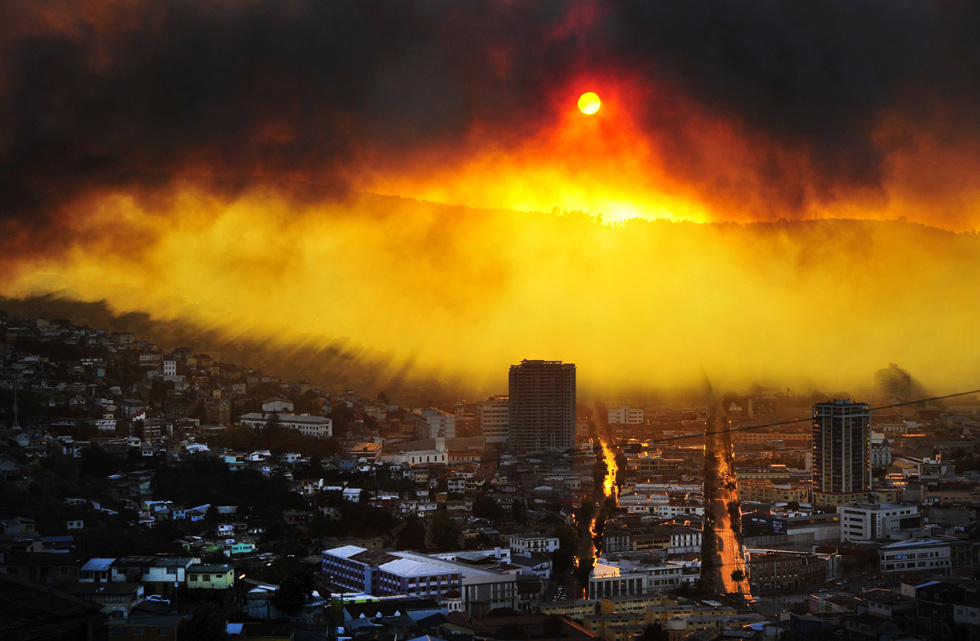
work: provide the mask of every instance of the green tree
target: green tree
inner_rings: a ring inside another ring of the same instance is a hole
[[[189,619],[184,621],[181,626],[180,637],[183,641],[207,641],[227,639],[227,621],[224,611],[217,605],[213,603],[205,603],[195,608]]]
[[[561,618],[555,615],[550,615],[545,621],[543,625],[543,631],[545,636],[551,638],[557,638],[565,636],[564,629]]]
[[[312,597],[313,583],[312,575],[306,572],[301,573],[293,573],[285,577],[277,589],[270,598],[270,604],[283,614],[290,616],[298,614],[304,604]]]
[[[732,571],[731,576],[732,581],[739,584],[745,581],[745,576],[744,572],[740,569],[735,569],[737,570]]]
[[[457,523],[452,519],[447,511],[443,510],[439,510],[433,515],[430,525],[431,540],[433,545],[437,550],[444,551],[458,548],[461,531]]]
[[[474,499],[473,508],[473,516],[479,518],[486,518],[492,520],[496,520],[500,518],[501,514],[501,509],[493,498],[486,494],[482,494]]]
[[[271,434],[275,433],[277,429],[280,425],[279,415],[277,411],[271,411],[266,418],[265,430],[267,434]]]
[[[659,622],[655,621],[655,622],[646,626],[640,636],[638,641],[669,641],[669,633],[663,628]]]
[[[556,529],[553,535],[559,539],[559,549],[552,553],[552,565],[553,576],[561,576],[565,572],[572,567],[573,559],[579,539],[579,534],[575,527],[564,525]]]
[[[526,508],[523,500],[516,498],[512,500],[511,507],[511,515],[514,521],[523,524],[527,524],[527,517]]]

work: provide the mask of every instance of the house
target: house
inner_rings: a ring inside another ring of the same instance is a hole
[[[202,564],[191,566],[187,571],[187,587],[191,589],[199,589],[222,590],[234,586],[234,567],[230,564]]]
[[[24,579],[0,573],[0,604],[3,604],[2,629],[4,639],[72,639],[105,638],[108,618],[99,605],[75,597],[65,593],[38,586]]]
[[[111,619],[123,619],[128,618],[133,608],[144,600],[144,588],[142,584],[133,582],[110,582],[106,583],[80,582],[65,588],[66,592],[78,598],[96,603],[102,606],[102,611],[109,615]]]
[[[81,582],[89,582],[106,583],[111,580],[111,567],[115,560],[114,558],[101,558],[93,557],[87,561],[81,567],[78,574],[78,580]]]
[[[110,567],[112,581],[137,581],[143,584],[146,590],[151,594],[166,595],[172,594],[178,585],[186,583],[186,574],[189,567],[199,561],[192,557],[156,556],[136,556],[117,559]]]
[[[23,554],[18,554],[5,561],[0,562],[0,571],[38,584],[49,585],[60,585],[72,583],[78,580],[81,563],[78,557],[74,555],[55,552],[30,552]]]
[[[294,409],[294,404],[286,398],[279,397],[275,397],[263,401],[262,408],[263,412],[292,412]]]
[[[112,621],[109,625],[109,638],[130,641],[145,641],[150,638],[156,641],[178,641],[178,632],[182,619],[181,615],[140,614],[131,616],[128,621]]]

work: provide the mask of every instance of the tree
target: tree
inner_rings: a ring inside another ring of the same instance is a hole
[[[443,510],[439,510],[432,517],[430,526],[431,540],[433,545],[437,550],[444,551],[458,548],[461,532],[457,523],[452,519],[447,511]]]
[[[217,605],[213,603],[204,603],[196,608],[189,619],[183,623],[180,638],[185,641],[209,641],[217,639],[225,639],[227,635],[227,623],[224,611]]]
[[[272,411],[266,418],[265,431],[270,435],[275,432],[280,425],[279,416],[277,411]]]
[[[643,632],[639,638],[639,641],[669,641],[669,634],[661,625],[657,620],[653,623],[648,625],[644,628]]]
[[[514,521],[523,524],[527,524],[527,517],[526,508],[523,500],[516,498],[512,500],[511,507],[511,515]]]
[[[745,576],[744,572],[740,569],[735,569],[737,570],[732,571],[731,576],[732,581],[739,584],[745,580]]]
[[[288,616],[297,615],[303,606],[312,596],[313,586],[312,576],[306,572],[290,574],[283,579],[278,588],[270,598],[270,602],[279,612]]]
[[[543,625],[543,632],[546,637],[557,638],[565,636],[563,631],[564,627],[562,623],[561,618],[555,615],[550,615],[545,621]]]
[[[474,498],[473,509],[473,516],[479,518],[486,518],[491,520],[495,520],[499,519],[501,510],[495,500],[488,495],[483,494]]]

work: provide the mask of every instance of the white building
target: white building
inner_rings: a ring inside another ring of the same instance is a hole
[[[265,400],[262,404],[262,408],[263,412],[292,412],[294,409],[294,404],[286,398],[276,397]]]
[[[376,595],[381,596],[407,595],[411,597],[430,598],[439,603],[445,603],[450,592],[460,592],[461,576],[459,572],[448,571],[445,567],[423,560],[408,558],[396,558],[377,567],[378,571]]]
[[[296,430],[305,435],[320,438],[332,437],[332,419],[318,416],[286,414],[277,414],[278,424],[282,427]],[[271,414],[253,412],[242,415],[238,422],[242,425],[260,429],[266,427],[269,422]]]
[[[162,370],[164,378],[171,377],[175,377],[177,373],[175,360],[164,360],[162,363]]]
[[[608,408],[608,422],[611,424],[644,424],[644,409],[624,407]]]
[[[414,410],[413,415],[416,425],[417,435],[421,439],[441,437],[450,438],[455,438],[455,425],[456,419],[455,415],[433,408],[422,410]]]
[[[441,603],[448,603],[454,590],[461,595],[463,609],[471,613],[477,608],[485,607],[491,609],[518,606],[517,578],[523,570],[516,566],[477,566],[463,561],[453,560],[406,551],[367,550],[356,546],[345,546],[322,551],[323,571],[336,586],[378,596],[407,594],[413,596],[432,598]]]
[[[448,465],[448,450],[444,438],[438,437],[433,439],[425,439],[407,443],[392,447],[390,451],[382,453],[379,458],[382,462],[394,465],[409,465],[413,467],[425,465]]]
[[[495,396],[487,401],[476,405],[476,411],[482,435],[488,444],[499,444],[506,443],[509,437],[509,396]]]
[[[667,518],[671,519],[693,514],[693,515],[704,516],[704,507],[701,505],[655,505],[650,508],[650,513],[663,518]]]
[[[839,506],[838,511],[840,519],[842,541],[870,541],[889,538],[901,538],[901,531],[920,527],[921,521],[917,506],[899,504],[879,503],[877,504],[858,504]]]
[[[509,545],[511,553],[515,555],[526,556],[533,553],[547,554],[559,550],[559,539],[556,537],[515,535],[510,537]]]
[[[927,537],[894,542],[879,549],[880,571],[884,574],[900,574],[914,572],[930,572],[946,574],[952,566],[950,543],[946,540]]]
[[[668,554],[677,554],[700,553],[702,541],[702,531],[693,527],[681,525],[668,525],[663,527],[670,535],[670,541],[668,550]]]
[[[892,454],[890,442],[886,439],[879,442],[872,442],[870,449],[871,463],[872,467],[884,467],[890,465],[892,461]]]
[[[600,558],[596,563],[589,581],[588,599],[596,599],[620,596],[646,594],[653,592],[672,590],[686,581],[683,563],[668,562],[660,565],[638,564],[622,561],[614,564]],[[689,574],[688,576],[692,582],[698,574]]]

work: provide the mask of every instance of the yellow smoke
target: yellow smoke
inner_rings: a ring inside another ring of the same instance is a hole
[[[394,367],[458,376],[483,390],[505,390],[507,366],[524,358],[560,359],[578,364],[580,385],[611,391],[625,387],[681,386],[699,380],[703,370],[722,385],[770,384],[796,388],[815,385],[829,391],[870,384],[874,369],[896,361],[928,385],[951,388],[980,381],[980,360],[973,336],[980,306],[973,295],[980,282],[980,238],[913,224],[863,221],[825,221],[745,225],[633,220],[611,226],[585,216],[468,209],[388,197],[356,196],[344,201],[298,200],[258,188],[233,199],[186,187],[176,197],[140,201],[126,194],[104,195],[84,205],[66,222],[65,236],[77,239],[68,251],[23,263],[0,287],[0,295],[21,296],[57,291],[81,300],[105,300],[116,312],[144,311],[159,319],[181,319],[229,333],[268,336],[282,343],[340,341],[385,353]]]

